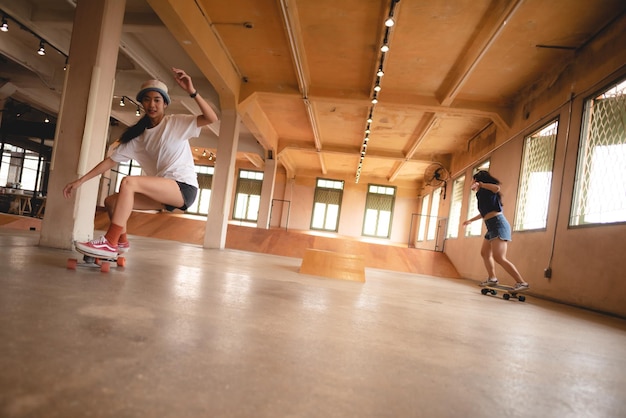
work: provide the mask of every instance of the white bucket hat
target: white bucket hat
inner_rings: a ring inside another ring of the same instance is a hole
[[[148,80],[142,84],[141,89],[136,97],[137,101],[141,102],[143,97],[147,92],[151,91],[155,91],[161,94],[166,104],[169,105],[171,101],[168,93],[168,89],[165,83],[158,80]]]

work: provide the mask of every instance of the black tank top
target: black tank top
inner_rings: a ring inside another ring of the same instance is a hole
[[[476,195],[478,202],[478,209],[482,217],[491,212],[502,212],[502,207],[500,198],[498,194],[484,188],[482,188],[477,191]]]

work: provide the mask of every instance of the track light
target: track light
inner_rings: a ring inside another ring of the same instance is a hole
[[[46,54],[45,50],[44,41],[42,40],[40,40],[40,44],[37,53],[42,56]]]
[[[45,123],[49,123],[50,121],[47,115],[44,120]]]
[[[381,52],[385,53],[389,51],[389,47],[388,44],[383,44],[381,48]]]
[[[2,19],[2,23],[0,27],[0,31],[4,32],[8,32],[9,29],[7,19],[5,15]]]
[[[384,74],[382,67],[381,65],[378,70],[376,74],[378,77],[382,77]]]
[[[125,100],[123,96],[120,100],[119,105],[119,106],[124,107],[125,105]]]
[[[376,84],[373,90],[376,92],[378,92],[382,89],[381,88],[380,84]]]
[[[393,18],[391,17],[390,17],[385,21],[385,25],[386,27],[390,27],[394,26],[395,22]]]
[[[378,99],[375,97],[374,97],[371,102],[372,104],[376,104],[378,103]]]
[[[138,106],[136,110],[136,115],[137,117],[141,116],[140,108]]]

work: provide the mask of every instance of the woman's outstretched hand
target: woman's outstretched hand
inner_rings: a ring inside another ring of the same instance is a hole
[[[184,70],[175,68],[171,68],[174,73],[174,77],[179,86],[184,89],[187,93],[191,94],[195,92],[195,90],[190,76],[186,74]]]
[[[69,183],[65,186],[63,190],[63,194],[66,199],[71,197],[74,190],[76,190],[81,184],[80,180],[76,180],[74,181]]]

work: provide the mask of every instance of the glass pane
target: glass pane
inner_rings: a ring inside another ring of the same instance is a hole
[[[426,234],[427,218],[428,214],[428,210],[430,203],[430,195],[423,196],[422,206],[419,223],[418,237],[418,241],[424,241]]]
[[[247,205],[248,195],[239,193],[241,194],[237,194],[236,199],[234,214],[234,218],[237,219],[245,219],[246,207]]]
[[[380,237],[387,237],[389,234],[390,225],[391,217],[391,211],[380,211],[378,215],[378,225],[376,235]]]
[[[570,217],[570,225],[622,222],[626,221],[626,196],[624,192],[626,165],[626,79],[586,102],[583,129],[580,141],[572,210]]]
[[[250,195],[248,203],[248,207],[246,219],[251,221],[255,221],[258,219],[258,215],[260,204],[260,196],[256,195]]]
[[[337,205],[331,204],[327,206],[326,221],[324,227],[325,229],[335,231],[337,228],[337,222],[339,211],[339,206]]]
[[[460,225],[461,210],[462,206],[463,196],[463,191],[465,179],[465,175],[454,180],[452,187],[452,199],[450,213],[450,218],[447,231],[447,238],[457,238]]]
[[[438,213],[440,200],[441,190],[441,186],[433,191],[432,196],[432,203],[430,213],[427,237],[427,240],[434,240],[436,236],[437,228]]]
[[[551,183],[558,122],[554,121],[531,135],[525,138],[522,165],[520,177],[514,229],[519,230],[541,229],[546,227],[547,223],[548,207]]]
[[[366,209],[364,223],[363,234],[366,235],[372,236],[376,235],[376,228],[378,215],[378,211],[373,209]]]
[[[324,229],[324,221],[326,209],[326,204],[318,202],[314,202],[314,207],[312,219],[312,223],[311,227],[317,229]]]

